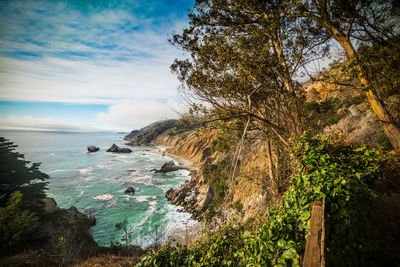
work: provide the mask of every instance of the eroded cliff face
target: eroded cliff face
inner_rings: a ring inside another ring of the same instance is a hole
[[[218,132],[215,130],[211,130],[205,134],[201,133],[196,130],[192,130],[177,134],[172,134],[168,131],[165,132],[157,137],[152,143],[158,145],[162,146],[167,147],[167,152],[176,155],[192,162],[193,166],[198,167],[202,164],[207,157],[211,155],[207,149],[215,139]]]
[[[238,166],[232,180],[232,161],[234,150],[223,153],[214,150],[219,130],[199,129],[179,132],[178,128],[170,128],[155,137],[150,143],[166,147],[166,152],[176,155],[192,162],[192,175],[190,180],[175,189],[170,189],[165,196],[174,204],[182,206],[198,218],[208,218],[213,217],[219,224],[232,220],[240,222],[252,217],[265,214],[271,206],[279,200],[279,196],[273,195],[270,177],[266,142],[261,139],[253,138],[251,142],[245,143],[240,154]],[[328,135],[334,134],[341,136],[345,141],[364,145],[375,146],[379,145],[379,136],[382,132],[377,119],[370,109],[369,105],[363,101],[356,87],[324,84],[318,82],[305,84],[304,88],[308,102],[317,105],[317,109],[312,110],[309,118],[315,119],[321,132]],[[319,125],[319,120],[323,121],[326,117],[323,104],[331,97],[340,99],[332,114],[336,120],[329,124],[324,123],[322,129]],[[286,181],[277,185],[282,193],[290,184],[290,175],[286,175]],[[277,158],[278,152],[272,149],[272,158]],[[289,156],[285,155],[284,161],[290,162]],[[225,195],[221,197],[221,187],[225,191]],[[257,137],[258,133],[252,131],[253,137]],[[223,172],[219,169],[221,165],[225,167]],[[280,166],[273,166],[275,172]],[[237,146],[232,140],[232,147]],[[209,171],[204,170],[210,165]],[[229,187],[231,190],[228,195]]]
[[[208,207],[216,198],[216,193],[213,184],[209,181],[209,177],[204,177],[202,169],[205,164],[214,164],[220,161],[222,156],[221,152],[212,152],[212,145],[219,131],[213,130],[206,134],[199,134],[196,130],[171,136],[168,132],[161,135],[154,140],[154,144],[167,147],[166,152],[174,154],[192,162],[193,166],[191,179],[184,184],[175,189],[170,189],[166,194],[167,199],[171,201],[171,203],[182,206],[196,217],[204,218],[208,211]],[[231,198],[221,203],[219,216],[227,220],[233,219],[241,221],[245,220],[257,214],[262,214],[266,212],[267,207],[266,203],[269,197],[265,192],[268,185],[266,153],[265,145],[261,141],[244,147],[240,159],[241,164],[236,172],[233,183]],[[221,179],[228,179],[228,177],[221,177]]]
[[[170,189],[166,194],[167,199],[173,204],[182,206],[196,217],[201,216],[207,209],[209,204],[213,202],[214,196],[213,188],[210,183],[206,183],[201,173],[201,168],[205,161],[210,156],[209,147],[217,135],[217,131],[211,131],[206,134],[199,134],[197,130],[193,130],[177,134],[172,134],[168,131],[157,137],[153,142],[154,144],[166,147],[166,152],[176,155],[191,162],[192,162],[191,179],[184,184],[175,189]]]

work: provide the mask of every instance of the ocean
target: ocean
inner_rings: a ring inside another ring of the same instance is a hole
[[[95,215],[97,220],[96,225],[91,228],[91,233],[97,243],[102,246],[109,246],[111,238],[121,241],[121,233],[115,232],[115,224],[127,220],[132,239],[131,244],[145,247],[160,239],[164,240],[175,231],[196,224],[189,213],[176,211],[180,208],[170,204],[165,197],[166,191],[170,188],[175,188],[191,178],[189,171],[183,170],[167,173],[154,173],[150,169],[158,168],[164,163],[173,159],[152,152],[162,150],[162,147],[148,146],[131,147],[133,153],[121,154],[109,153],[105,150],[114,143],[123,147],[123,134],[107,133],[82,133],[0,130],[0,136],[4,137],[18,145],[16,150],[25,155],[25,159],[34,162],[42,162],[40,170],[50,176],[47,192],[47,196],[55,199],[59,207],[64,208],[74,206],[82,212]],[[87,153],[86,145],[94,145],[100,147],[100,151],[93,153]],[[132,195],[123,192],[131,185],[137,191]]]

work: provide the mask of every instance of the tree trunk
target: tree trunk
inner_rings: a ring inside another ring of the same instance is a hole
[[[273,174],[273,167],[272,160],[271,145],[270,140],[268,140],[267,143],[267,154],[268,162],[269,174],[271,185],[271,191],[272,191],[274,196],[276,196],[278,192],[278,190],[276,180]]]
[[[382,103],[376,95],[371,88],[372,86],[366,78],[366,76],[361,66],[357,64],[355,67],[357,71],[360,82],[367,88],[366,95],[373,111],[376,114],[380,121],[380,123],[387,137],[391,143],[395,150],[400,150],[400,128],[391,120],[390,115],[387,111]],[[340,44],[344,50],[349,60],[352,61],[356,59],[356,52],[348,37],[344,36],[339,32],[334,33],[334,37]]]
[[[400,128],[390,119],[390,115],[387,111],[382,103],[372,90],[372,86],[367,79],[366,75],[363,70],[358,63],[355,67],[358,73],[358,77],[360,81],[367,89],[366,95],[370,103],[374,113],[376,114],[385,133],[395,150],[400,150]],[[355,60],[357,55],[355,49],[350,40],[349,36],[346,35],[330,21],[326,8],[326,1],[320,1],[320,7],[321,5],[320,13],[321,17],[315,20],[319,23],[325,27],[333,38],[341,45],[350,61]]]

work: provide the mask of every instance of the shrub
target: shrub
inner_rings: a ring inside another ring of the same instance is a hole
[[[158,250],[152,250],[137,266],[293,266],[301,266],[301,257],[304,253],[311,214],[311,207],[314,200],[326,198],[326,259],[327,265],[338,266],[378,266],[385,263],[385,252],[381,249],[379,228],[370,208],[372,203],[384,192],[384,185],[389,172],[393,178],[399,177],[398,163],[391,153],[385,153],[378,150],[356,147],[341,143],[334,143],[329,139],[315,138],[305,134],[298,141],[294,155],[299,163],[298,175],[293,178],[291,187],[284,195],[279,207],[269,211],[266,221],[262,221],[256,225],[254,230],[242,225],[237,227],[227,226],[203,242],[199,242],[191,249],[184,247],[176,248],[165,246]]]
[[[30,211],[22,209],[21,205],[23,197],[22,193],[18,192],[12,194],[9,200],[8,206],[4,207],[0,207],[0,238],[1,244],[2,254],[8,251],[16,248],[20,245],[25,241],[29,239],[36,229],[39,224],[37,217],[33,215]]]

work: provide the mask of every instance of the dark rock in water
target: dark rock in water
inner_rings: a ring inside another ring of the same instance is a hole
[[[124,144],[127,144],[125,145],[134,146],[141,146],[141,144],[139,143],[128,142]]]
[[[128,153],[132,152],[132,150],[128,148],[121,148],[119,147],[115,144],[113,144],[110,148],[106,150],[106,152],[121,153]]]
[[[95,146],[87,146],[88,153],[89,152],[95,152],[99,151],[100,148]]]
[[[208,184],[204,184],[202,181],[203,178],[197,173],[193,173],[192,179],[184,184],[175,189],[170,189],[166,192],[165,196],[168,201],[175,205],[181,206],[186,212],[192,213],[194,217],[200,216],[206,210],[209,205],[214,199],[214,190],[212,185]]]
[[[132,187],[128,187],[125,191],[125,193],[130,193],[131,194],[135,193],[135,189]]]
[[[168,200],[171,200],[173,198],[174,190],[173,188],[170,188],[166,193],[165,195]]]
[[[163,164],[160,169],[155,169],[155,172],[167,172],[174,171],[182,169],[187,169],[186,167],[182,167],[182,166],[175,165],[174,161],[170,161],[168,162]]]
[[[133,173],[138,171],[134,169],[133,169],[127,169],[126,171],[130,173]]]

